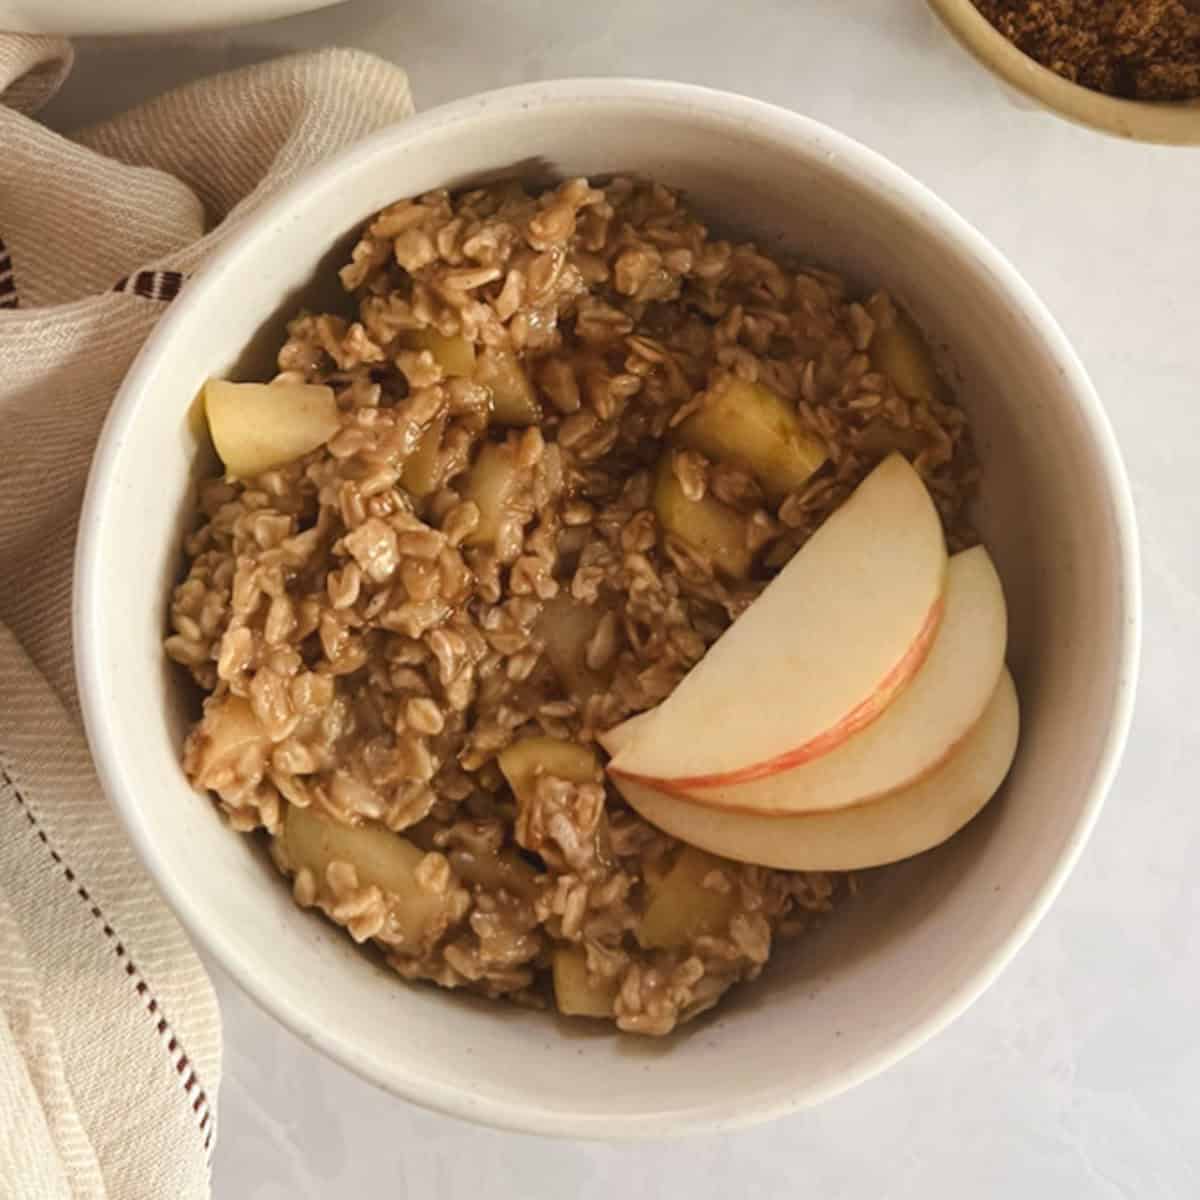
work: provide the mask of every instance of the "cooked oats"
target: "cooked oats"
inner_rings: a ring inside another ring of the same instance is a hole
[[[533,196],[514,182],[397,202],[370,221],[341,273],[353,315],[298,315],[278,356],[279,382],[325,383],[335,391],[342,428],[319,449],[254,479],[212,478],[200,488],[198,528],[186,539],[187,575],[174,591],[166,650],[205,692],[203,715],[186,741],[184,765],[195,786],[211,791],[235,830],[260,831],[297,899],[377,946],[400,975],[537,1005],[553,1003],[552,969],[575,953],[588,1004],[630,1033],[665,1034],[764,968],[774,940],[830,910],[848,883],[833,875],[765,870],[700,855],[643,822],[602,779],[596,735],[661,701],[816,528],[888,451],[904,450],[930,487],[954,549],[973,540],[964,511],[977,475],[964,416],[945,387],[904,395],[871,351],[897,318],[887,296],[854,297],[839,277],[715,237],[669,189],[621,177],[601,187],[579,178]],[[733,384],[771,390],[826,461],[808,479],[783,487],[676,437]],[[658,488],[669,485],[720,515],[722,538],[712,545],[665,528]],[[498,756],[533,746],[533,775],[513,784]],[[530,738],[553,738],[584,756],[562,767]]]

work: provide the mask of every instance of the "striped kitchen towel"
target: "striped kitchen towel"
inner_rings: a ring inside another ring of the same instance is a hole
[[[59,39],[0,34],[0,1199],[190,1200],[208,1195],[221,1055],[219,1018],[211,985],[179,926],[138,866],[95,780],[80,727],[71,666],[70,589],[75,526],[92,449],[112,396],[144,338],[193,270],[243,217],[305,166],[412,111],[405,73],[368,55],[333,50],[285,58],[190,85],[69,138],[53,133],[33,117],[70,71],[71,47]]]

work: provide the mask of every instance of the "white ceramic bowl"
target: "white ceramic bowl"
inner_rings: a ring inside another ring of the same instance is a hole
[[[1005,259],[940,201],[884,159],[811,120],[746,99],[676,84],[587,79],[519,87],[457,102],[385,131],[308,175],[252,220],[186,288],[147,343],[118,396],[95,459],[80,530],[75,617],[78,674],[87,726],[102,779],[147,867],[192,935],[264,1006],[307,1041],[397,1094],[455,1115],[516,1129],[574,1136],[641,1137],[726,1128],[782,1114],[844,1090],[896,1061],[965,1010],[1025,940],[1066,877],[1100,808],[1126,734],[1134,690],[1139,626],[1137,550],[1130,496],[1111,431],[1084,370],[1051,317]],[[294,907],[288,891],[250,840],[228,832],[207,800],[190,791],[177,761],[186,721],[180,677],[161,652],[169,587],[177,577],[197,453],[186,412],[204,377],[229,370],[250,342],[269,343],[323,258],[375,210],[397,197],[519,169],[528,173],[642,172],[683,190],[715,225],[753,234],[770,249],[793,248],[859,280],[891,287],[949,353],[974,425],[986,473],[978,522],[1001,567],[1012,610],[1011,662],[1022,694],[1025,732],[1006,792],[961,836],[934,853],[882,873],[814,938],[781,949],[762,979],[691,1029],[663,1043],[597,1034],[570,1022],[403,983],[355,949],[341,931]]]
[[[100,35],[105,36],[224,29],[231,26],[269,20],[328,6],[341,0],[0,0],[0,31],[37,34]]]
[[[1200,101],[1154,102],[1133,100],[1107,95],[1067,80],[1025,54],[994,27],[971,0],[927,0],[932,10],[963,48],[994,76],[1010,95],[1025,107],[1039,106],[1067,120],[1119,137],[1159,144],[1192,146],[1200,143]]]

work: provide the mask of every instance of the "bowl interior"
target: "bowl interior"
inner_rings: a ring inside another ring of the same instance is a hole
[[[1054,325],[1007,267],[938,201],[879,158],[815,124],[754,103],[678,86],[595,82],[531,87],[446,107],[364,145],[277,203],[187,288],[131,373],[98,455],[82,531],[77,624],[81,686],[101,773],[143,856],[189,929],[258,999],[299,1032],[355,1069],[405,1096],[461,1115],[524,1129],[600,1136],[662,1134],[764,1118],[839,1090],[889,1063],[959,1011],[987,982],[1037,917],[1065,872],[1098,804],[1127,712],[1136,610],[1133,552],[1122,478],[1086,381]],[[319,919],[301,912],[252,841],[231,834],[183,778],[177,759],[193,701],[160,650],[169,588],[179,574],[192,477],[201,458],[186,413],[204,378],[247,366],[295,308],[325,256],[377,208],[400,196],[516,170],[530,176],[637,171],[682,189],[710,222],[896,292],[946,352],[971,414],[986,474],[978,521],[1001,569],[1012,610],[1011,661],[1023,701],[1024,736],[1007,789],[969,830],[935,853],[869,877],[865,893],[813,937],[781,949],[761,980],[697,1026],[661,1044],[595,1034],[585,1026],[401,983]]]

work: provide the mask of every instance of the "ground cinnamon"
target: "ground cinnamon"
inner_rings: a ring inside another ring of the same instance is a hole
[[[976,6],[995,27],[1026,54],[1063,77],[1091,89],[1126,98],[1165,101],[1200,98],[1200,0],[975,0]]]

